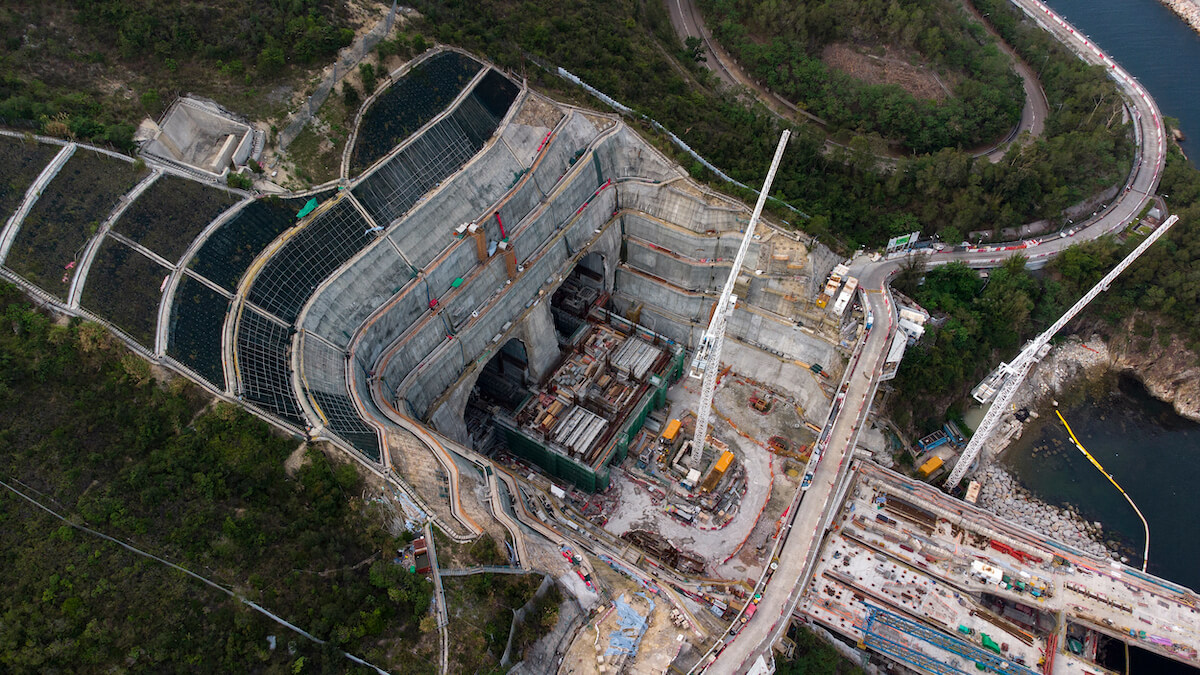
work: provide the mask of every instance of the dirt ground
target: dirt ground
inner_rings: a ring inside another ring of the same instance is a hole
[[[822,61],[832,67],[868,84],[896,84],[917,98],[941,101],[952,95],[951,90],[931,68],[913,64],[902,51],[883,47],[880,54],[866,53],[866,48],[844,43],[834,43],[827,46],[822,53]]]
[[[514,117],[512,123],[533,126],[538,126],[552,129],[564,115],[561,110],[549,102],[536,96],[530,96]]]
[[[647,594],[649,601],[636,593],[645,592],[636,584],[604,565],[596,565],[596,574],[611,591],[611,597],[623,599],[640,615],[649,619],[635,658],[625,662],[622,672],[637,673],[661,673],[666,671],[678,652],[690,637],[690,631],[673,624],[670,616],[672,607],[667,599],[658,595]],[[557,671],[561,675],[588,675],[613,672],[613,657],[606,655],[612,634],[619,631],[618,615],[611,600],[596,610],[581,627]]]
[[[700,526],[684,524],[663,513],[665,503],[623,470],[613,471],[614,504],[605,528],[617,536],[635,528],[660,533],[677,548],[704,556],[707,560],[707,573],[734,581],[756,576],[766,563],[763,559],[777,520],[791,500],[798,480],[786,476],[786,469],[801,467],[802,450],[813,442],[814,435],[804,424],[801,412],[784,397],[772,392],[764,386],[730,372],[721,380],[715,397],[712,435],[728,444],[738,460],[734,472],[744,470],[744,478],[733,485],[745,491],[731,521],[719,526]],[[668,419],[682,417],[697,406],[698,384],[686,379],[670,390]],[[766,449],[767,442],[774,436],[785,438],[793,457],[776,455]],[[768,413],[759,413],[750,407],[751,397],[769,397],[772,401]]]

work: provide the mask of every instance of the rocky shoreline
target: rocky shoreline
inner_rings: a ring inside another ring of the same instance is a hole
[[[1003,469],[995,465],[991,465],[975,474],[982,486],[977,504],[1000,517],[1102,558],[1111,555],[1110,542],[1104,542],[1102,523],[1085,521],[1072,507],[1060,508],[1044,503],[1033,496]]]
[[[1200,31],[1200,4],[1195,0],[1161,0],[1162,4],[1170,9],[1186,23],[1199,33]]]
[[[1046,503],[1035,497],[994,461],[1007,447],[1023,433],[1026,420],[1038,417],[1036,410],[1082,380],[1101,376],[1114,366],[1114,358],[1107,345],[1098,335],[1085,341],[1073,336],[1052,350],[1030,373],[1013,402],[1014,411],[1028,411],[1028,417],[1010,414],[1002,418],[995,432],[997,442],[987,449],[992,460],[974,475],[982,484],[978,505],[998,516],[1098,556],[1116,556],[1114,543],[1104,541],[1102,525],[1084,520],[1072,507],[1060,508]]]

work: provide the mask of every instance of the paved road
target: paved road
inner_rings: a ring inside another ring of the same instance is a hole
[[[799,107],[758,83],[743,70],[739,64],[712,39],[694,0],[665,0],[673,26],[681,41],[689,37],[699,37],[703,42],[706,67],[728,85],[744,87],[755,94],[756,98],[779,117],[792,122],[796,116],[804,116],[824,129],[829,126],[825,120]],[[1048,115],[1048,102],[1035,74],[977,13],[974,14],[995,38],[1001,49],[1011,60],[1015,71],[1022,79],[1025,101],[1019,123],[1006,138],[993,146],[973,153],[977,157],[985,156],[993,163],[1000,161],[1011,145],[1019,140],[1037,138],[1043,133],[1045,120]],[[889,151],[879,156],[880,161],[890,166],[905,154]],[[825,142],[826,149],[847,147],[828,138]]]
[[[1030,66],[1022,60],[970,3],[963,3],[967,10],[972,13],[990,35],[992,35],[1001,51],[1008,56],[1016,73],[1021,77],[1025,96],[1020,122],[1008,138],[990,149],[976,154],[976,156],[986,156],[991,163],[999,162],[1013,143],[1019,141],[1023,143],[1041,136],[1044,131],[1044,125],[1049,113],[1048,101],[1037,77]],[[1020,135],[1024,133],[1028,134],[1024,137]]]
[[[810,573],[808,559],[819,540],[836,494],[843,486],[856,433],[869,408],[892,328],[894,308],[883,285],[899,268],[901,260],[871,262],[861,256],[852,267],[863,289],[868,289],[868,303],[874,317],[874,326],[856,356],[852,357],[843,411],[834,421],[828,448],[816,472],[812,486],[796,509],[780,556],[780,566],[767,583],[757,614],[731,643],[727,635],[715,650],[719,657],[706,671],[714,673],[744,672],[758,655],[767,653],[785,627]],[[1024,253],[1035,263],[1079,242],[1121,230],[1141,212],[1157,188],[1165,156],[1165,139],[1161,116],[1154,101],[1139,83],[1086,38],[1037,0],[1014,0],[1015,4],[1086,60],[1106,67],[1132,104],[1139,150],[1134,169],[1123,192],[1104,210],[1080,225],[1075,235],[984,247],[936,252],[929,256],[931,266],[959,260],[977,268],[995,266],[1014,253]],[[845,414],[856,406],[856,414]]]
[[[840,488],[847,474],[858,432],[868,411],[894,322],[894,308],[886,291],[879,292],[894,266],[874,265],[862,280],[863,287],[871,289],[868,296],[875,323],[852,358],[844,382],[846,388],[839,413],[833,424],[825,454],[816,468],[812,485],[802,498],[779,556],[779,566],[767,586],[755,616],[708,670],[713,673],[743,673],[758,655],[768,650],[786,628],[790,616],[801,594],[802,586],[796,582],[807,577],[811,552],[815,551]]]

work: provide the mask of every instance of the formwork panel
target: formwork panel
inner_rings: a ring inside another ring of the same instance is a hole
[[[81,300],[82,305],[115,325],[147,349],[154,350],[158,312],[162,297],[162,284],[171,271],[141,253],[114,239],[106,237],[102,243],[91,266]]]
[[[323,417],[328,429],[341,437],[373,461],[380,461],[380,450],[375,430],[364,422],[349,395],[347,387],[346,359],[343,353],[318,340],[306,336],[302,343],[304,352],[303,365],[304,372],[302,381],[314,407]]]
[[[535,183],[543,195],[548,195],[556,184],[585,151],[588,146],[601,132],[583,115],[574,112],[564,125],[557,131],[544,151],[544,155],[534,172]]]
[[[535,181],[531,177],[508,197],[498,210],[499,216],[505,227],[505,235],[510,236],[521,221],[527,217],[539,204],[542,199],[542,195],[538,189]],[[498,225],[494,213],[489,215],[483,222],[489,229],[489,234],[491,239],[499,239]]]
[[[442,311],[449,316],[452,326],[457,329],[473,319],[471,314],[503,288],[508,278],[506,269],[503,261],[493,260],[457,292],[446,304]]]
[[[145,190],[134,203],[127,208],[113,225],[113,229],[148,248],[168,261],[175,262],[182,256],[195,237],[212,221],[238,201],[238,197],[232,193],[194,181],[170,175],[163,175]]]
[[[624,293],[631,297],[640,298],[649,305],[660,307],[670,313],[697,323],[708,324],[708,314],[715,299],[700,295],[689,295],[623,268],[617,268],[615,286],[618,292]]]
[[[516,235],[509,237],[516,250],[518,260],[527,265],[531,256],[560,228],[564,226],[600,185],[598,177],[589,167],[581,174],[573,178],[571,182],[555,200],[548,203],[544,210],[536,212],[530,221],[521,225]]]
[[[223,324],[231,301],[200,282],[184,274],[178,286],[171,308],[167,351],[169,355],[190,368],[219,390],[224,390],[226,385],[222,357],[222,342]]]
[[[626,235],[652,243],[672,252],[692,258],[712,260],[720,258],[733,260],[740,245],[741,234],[736,232],[726,232],[715,235],[704,235],[691,232],[685,229],[667,225],[637,213],[628,213],[623,216]],[[749,259],[757,258],[757,251],[752,255],[748,252]],[[757,248],[757,244],[751,244]]]
[[[359,346],[359,352],[368,362],[373,363],[389,345],[413,325],[428,309],[427,293],[428,285],[426,279],[420,279],[413,282],[412,288],[401,296],[366,329]]]
[[[727,279],[732,266],[731,262],[712,264],[689,263],[675,258],[663,252],[652,249],[639,241],[627,240],[625,246],[627,254],[626,263],[631,267],[656,276],[690,291],[698,292],[719,293]]]
[[[466,241],[449,252],[444,260],[435,267],[427,271],[427,278],[429,285],[430,299],[438,299],[440,303],[452,292],[454,283],[456,279],[468,277],[479,264],[474,242]]]
[[[651,148],[627,126],[624,126],[597,149],[596,153],[605,173],[612,177],[639,177],[647,180],[662,181],[681,176],[679,170],[667,164],[658,153]]]
[[[664,221],[701,234],[714,234],[724,232],[741,232],[749,221],[750,213],[748,209],[730,203],[728,207],[709,204],[692,194],[686,194],[669,186],[655,186],[638,183],[621,184],[622,207],[643,212]]]

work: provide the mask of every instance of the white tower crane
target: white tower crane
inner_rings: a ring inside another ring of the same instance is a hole
[[[1051,338],[1071,320],[1101,292],[1107,290],[1110,284],[1151,245],[1174,225],[1179,217],[1173,215],[1142,242],[1082,297],[1047,330],[1029,342],[1011,363],[1001,365],[998,371],[1006,376],[990,408],[979,425],[944,485],[947,489],[956,486],[963,478],[1002,415],[1009,407],[1016,390],[1032,367],[1046,352]]]
[[[702,378],[701,396],[697,409],[697,420],[688,465],[692,470],[699,470],[709,423],[725,333],[729,316],[736,305],[737,299],[733,292],[739,274],[777,170],[791,132],[785,129],[782,134],[750,220],[709,324],[696,350],[691,366],[691,377]]]

